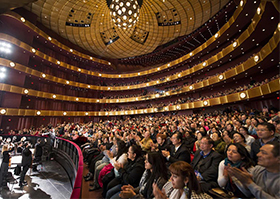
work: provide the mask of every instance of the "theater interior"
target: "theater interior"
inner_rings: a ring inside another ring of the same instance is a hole
[[[2,132],[6,134],[13,130],[57,124],[67,121],[76,123],[97,122],[101,120],[115,120],[141,116],[180,115],[203,114],[232,107],[242,110],[259,109],[273,105],[279,109],[279,92],[280,88],[279,69],[279,35],[280,29],[279,16],[279,1],[275,0],[135,0],[124,1],[119,0],[2,0],[0,6],[0,127]],[[71,184],[76,193],[73,198],[88,198],[81,195],[81,179],[78,187],[74,177]],[[73,153],[72,157],[75,161],[75,177],[84,173],[78,170],[82,165]]]

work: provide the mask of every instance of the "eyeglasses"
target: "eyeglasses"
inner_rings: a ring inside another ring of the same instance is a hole
[[[268,131],[268,129],[256,129],[256,131],[265,132],[263,131]]]

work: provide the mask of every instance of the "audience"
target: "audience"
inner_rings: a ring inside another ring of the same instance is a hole
[[[251,197],[259,199],[275,199],[273,198],[280,199],[280,192],[279,188],[280,182],[280,171],[279,164],[280,166],[279,141],[274,141],[272,142],[268,142],[261,147],[259,153],[257,154],[258,158],[258,165],[253,169],[251,173],[247,172],[246,168],[239,169],[236,167],[228,167],[228,174],[232,179],[239,187],[239,188],[248,198]]]
[[[248,146],[252,146],[251,145],[255,140],[255,138],[250,135],[249,136],[248,128],[243,126],[244,127],[241,127],[239,131],[245,138],[246,143]]]
[[[200,147],[201,151],[197,151],[194,156],[194,158],[191,164],[195,171],[196,176],[198,180],[200,183],[202,191],[205,192],[209,191],[211,188],[216,187],[218,186],[217,182],[218,172],[218,166],[221,160],[222,160],[222,156],[218,153],[213,150],[212,150],[214,143],[214,141],[208,136],[204,137],[203,137],[200,143]]]
[[[249,171],[252,170],[253,164],[252,160],[250,158],[249,152],[247,151],[243,145],[234,143],[228,146],[227,151],[227,157],[223,160],[221,161],[219,165],[218,178],[218,182],[219,186],[225,189],[225,190],[233,193],[235,197],[244,198],[246,198],[238,188],[233,182],[231,178],[228,174],[228,167],[235,167],[239,169],[245,168],[245,169]]]
[[[47,127],[33,128],[29,130],[25,128],[24,131],[10,130],[11,135],[27,133],[34,135],[43,135],[51,131],[58,136],[64,137],[75,142],[81,146],[85,161],[89,168],[90,173],[85,178],[90,181],[94,177],[90,190],[100,189],[99,183],[103,184],[103,197],[110,198],[153,198],[152,184],[154,177],[163,174],[156,165],[164,161],[168,166],[181,161],[190,162],[194,170],[201,191],[207,192],[211,189],[219,186],[232,193],[236,197],[259,197],[266,193],[276,197],[274,185],[264,177],[273,170],[263,162],[267,157],[262,150],[272,141],[279,141],[277,128],[279,124],[277,110],[272,113],[264,109],[261,113],[253,109],[241,112],[235,107],[229,107],[224,110],[201,114],[181,115],[174,113],[166,113],[150,116],[142,116],[134,117],[124,116],[122,119],[83,123],[68,123],[64,122],[56,126],[48,125]],[[186,191],[173,184],[174,194],[161,192],[155,198],[167,197],[171,198],[190,194]],[[246,170],[253,174],[252,182],[243,181],[242,177],[247,175]],[[126,154],[125,148],[128,148],[127,163],[118,160]],[[260,164],[254,168],[250,161],[250,155],[254,162]],[[196,151],[191,163],[190,157],[191,151]],[[259,193],[255,192],[258,185],[263,190]],[[193,194],[198,194],[200,190],[193,190],[192,197],[196,198]],[[162,175],[160,179],[166,181],[169,177]],[[163,184],[160,180],[158,186],[160,191]],[[142,154],[146,155],[145,168]],[[262,185],[258,179],[266,179]],[[233,170],[239,170],[236,175],[232,174]],[[263,173],[262,178],[258,177],[257,173]],[[269,158],[272,163],[275,156]],[[103,169],[109,173],[100,173]],[[171,189],[174,181],[169,183]],[[264,172],[260,170],[260,166],[264,168]],[[272,190],[267,189],[268,183]],[[257,135],[251,135],[255,131]],[[106,169],[107,165],[112,169]]]
[[[189,163],[182,161],[177,161],[179,162],[172,163],[169,168],[171,174],[170,181],[169,181],[163,186],[163,190],[160,190],[155,182],[153,185],[153,193],[156,199],[167,199],[165,198],[174,199],[211,199],[211,196],[210,196],[205,193],[201,192],[198,180],[197,179],[193,169]]]
[[[167,169],[166,167],[164,158],[160,153],[156,152],[152,152],[147,154],[146,153],[145,166],[145,171],[143,174],[138,187],[136,188],[135,188],[130,185],[126,185],[122,186],[122,191],[114,196],[114,198],[118,198],[120,197],[125,199],[132,198],[140,198],[151,199],[154,197],[153,192],[153,188],[152,186],[154,182],[160,189],[161,189],[168,179]]]
[[[213,149],[214,147],[214,150],[222,155],[224,155],[224,154],[226,143],[223,141],[222,140],[219,132],[215,132],[212,134],[212,138],[214,142]]]
[[[245,137],[240,133],[239,132],[235,132],[233,136],[234,142],[240,144],[246,148],[249,153],[251,152],[251,146],[250,146],[245,143],[246,141]]]
[[[142,156],[142,152],[140,147],[136,145],[133,145],[129,147],[128,154],[128,161],[125,165],[116,163],[114,168],[118,171],[119,175],[120,176],[116,177],[108,183],[103,183],[103,197],[107,197],[105,198],[108,199],[118,192],[120,192],[123,185],[130,185],[134,187],[137,187],[144,171],[144,160]]]
[[[183,137],[181,133],[177,132],[173,134],[171,138],[172,143],[171,147],[170,152],[166,150],[162,150],[162,155],[166,158],[168,165],[177,161],[185,161],[189,163],[190,163],[190,154],[187,148],[184,146],[183,141]]]
[[[257,131],[257,135],[259,139],[254,141],[251,145],[251,150],[250,155],[254,162],[257,163],[258,163],[258,159],[257,155],[260,150],[261,147],[265,144],[270,141],[275,141],[279,139],[275,137],[274,136],[275,131],[275,127],[273,124],[269,123],[260,123],[262,124],[258,124],[256,131]]]

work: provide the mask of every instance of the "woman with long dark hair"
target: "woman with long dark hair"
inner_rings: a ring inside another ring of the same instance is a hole
[[[104,166],[100,173],[98,177],[98,182],[101,187],[103,187],[103,182],[102,180],[104,176],[105,175],[110,171],[113,169],[113,173],[110,179],[112,179],[119,176],[118,170],[114,167],[116,166],[114,165],[121,164],[123,165],[127,163],[127,148],[125,142],[121,140],[118,140],[117,142],[116,149],[117,153],[115,157],[114,157],[112,152],[111,151],[107,151],[108,158],[110,159],[110,163],[108,165]]]
[[[128,152],[128,161],[125,165],[121,164],[115,164],[115,167],[119,174],[119,176],[110,181],[105,187],[105,185],[104,181],[103,184],[104,184],[103,191],[102,195],[108,199],[118,192],[120,192],[123,185],[127,185],[129,184],[133,186],[133,187],[137,187],[139,184],[139,182],[145,169],[144,164],[144,160],[142,156],[142,151],[140,146],[136,145],[133,145],[129,147]]]
[[[185,198],[192,199],[211,199],[212,197],[205,193],[202,193],[200,189],[199,183],[196,177],[194,170],[191,165],[184,161],[178,161],[174,163],[173,163],[169,166],[169,170],[171,174],[170,181],[167,182],[163,187],[164,190],[160,190],[156,184],[154,182],[153,187],[153,193],[155,197],[155,198],[160,199],[167,199],[165,198],[174,199],[187,199]]]
[[[227,157],[223,160],[221,161],[219,165],[218,176],[218,182],[219,186],[233,193],[235,197],[246,198],[243,194],[233,182],[229,176],[228,175],[227,167],[236,167],[240,169],[244,168],[249,171],[250,171],[250,167],[252,170],[253,164],[253,163],[247,150],[242,144],[235,143],[231,143],[228,147],[226,151]]]
[[[120,198],[120,197],[125,199],[130,198],[141,198],[150,199],[154,197],[152,187],[153,183],[156,183],[159,188],[161,189],[168,179],[167,168],[165,164],[165,159],[161,153],[157,152],[151,152],[147,154],[146,153],[145,166],[145,170],[140,181],[139,185],[136,189],[130,185],[124,185],[121,192],[116,194],[112,197],[110,198]]]

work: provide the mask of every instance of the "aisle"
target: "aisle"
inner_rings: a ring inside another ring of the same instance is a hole
[[[100,199],[104,198],[102,196],[102,189],[101,189],[94,191],[89,191],[89,189],[91,181],[88,181],[86,182],[83,177],[82,187],[81,198],[82,199]],[[89,171],[87,166],[88,165],[84,164],[83,176],[85,176],[88,172]]]
[[[30,170],[26,173],[25,179],[29,185],[23,187],[22,190],[19,186],[19,176],[15,176],[12,169],[8,169],[13,175],[17,183],[13,185],[8,183],[8,188],[3,188],[0,194],[0,199],[69,199],[71,195],[72,189],[70,181],[67,174],[60,164],[55,161],[43,161],[43,170],[38,172],[33,172]],[[21,156],[14,156],[12,163],[13,167],[16,163],[20,163]],[[0,164],[2,161],[0,158]]]

